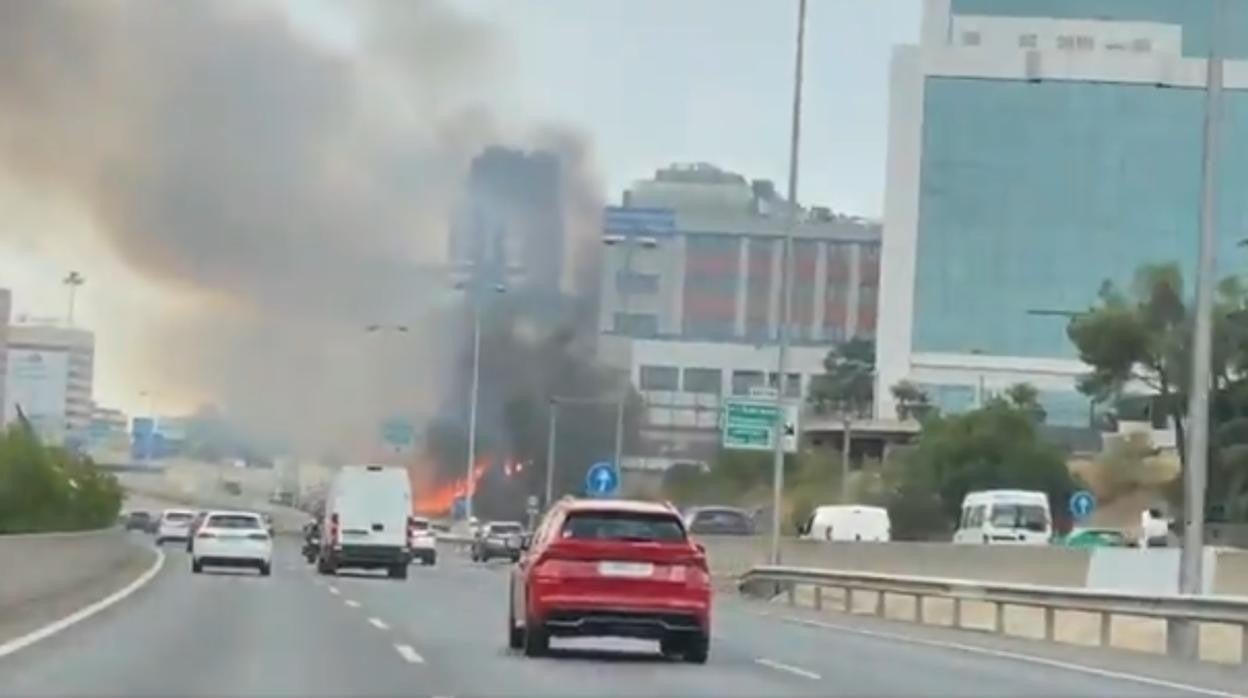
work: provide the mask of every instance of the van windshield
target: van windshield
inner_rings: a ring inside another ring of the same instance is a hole
[[[992,507],[991,526],[998,528],[1009,528],[1040,532],[1047,530],[1048,524],[1048,516],[1047,511],[1043,506],[1020,504],[997,504]]]

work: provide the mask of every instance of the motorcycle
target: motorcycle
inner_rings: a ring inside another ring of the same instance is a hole
[[[310,564],[316,562],[319,554],[320,544],[320,527],[318,523],[313,522],[304,526],[304,540],[302,553],[306,560]]]

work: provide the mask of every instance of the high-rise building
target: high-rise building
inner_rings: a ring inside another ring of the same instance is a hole
[[[637,182],[624,196],[623,205],[606,209],[600,319],[600,352],[607,363],[627,371],[648,404],[642,436],[673,458],[649,459],[657,467],[717,442],[718,413],[722,395],[750,395],[751,389],[775,386],[776,340],[781,319],[781,279],[783,240],[789,208],[769,181],[747,181],[744,177],[707,164],[677,165],[659,170],[653,179]],[[854,337],[872,338],[876,332],[880,225],[817,208],[799,211],[795,233],[793,298],[790,331],[793,347],[787,395],[801,396],[811,377],[823,371],[822,362],[831,346]]]
[[[1051,425],[1087,426],[1092,405],[1076,388],[1076,378],[1086,371],[1064,332],[1069,314],[1090,307],[1105,279],[1126,287],[1142,264],[1178,262],[1192,287],[1198,241],[1205,78],[1213,17],[1211,0],[926,0],[920,46],[900,46],[893,55],[878,347],[877,417],[890,418],[896,411],[888,388],[904,379],[917,383],[945,411],[965,410],[1011,384],[1026,381],[1038,388]],[[1248,261],[1235,246],[1248,219],[1248,199],[1238,195],[1248,176],[1248,6],[1248,1],[1232,0],[1218,27],[1227,59],[1217,218],[1221,275],[1240,269]]]
[[[24,324],[9,326],[4,416],[6,424],[16,419],[19,407],[35,428],[48,440],[57,443],[85,443],[89,436],[94,406],[93,399],[94,335],[86,330],[61,326]]]
[[[11,308],[11,293],[6,289],[0,288],[0,410],[5,406],[7,366],[8,353],[7,348],[8,331]]]

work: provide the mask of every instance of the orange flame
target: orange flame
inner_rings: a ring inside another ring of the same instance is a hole
[[[434,516],[446,514],[452,510],[455,501],[464,496],[468,489],[466,476],[437,486],[417,496],[414,501],[413,508],[415,513],[426,516]],[[489,468],[491,463],[491,458],[487,456],[478,459],[472,470],[472,490],[475,491],[478,484]]]

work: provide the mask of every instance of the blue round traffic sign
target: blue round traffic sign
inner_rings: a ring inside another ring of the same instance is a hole
[[[1072,494],[1069,501],[1069,509],[1070,513],[1075,519],[1080,520],[1087,518],[1094,510],[1096,506],[1096,500],[1094,495],[1090,492],[1086,490],[1079,490]]]
[[[592,464],[586,474],[585,490],[590,496],[601,497],[608,497],[614,494],[618,488],[619,482],[618,472],[611,462],[602,461]]]

